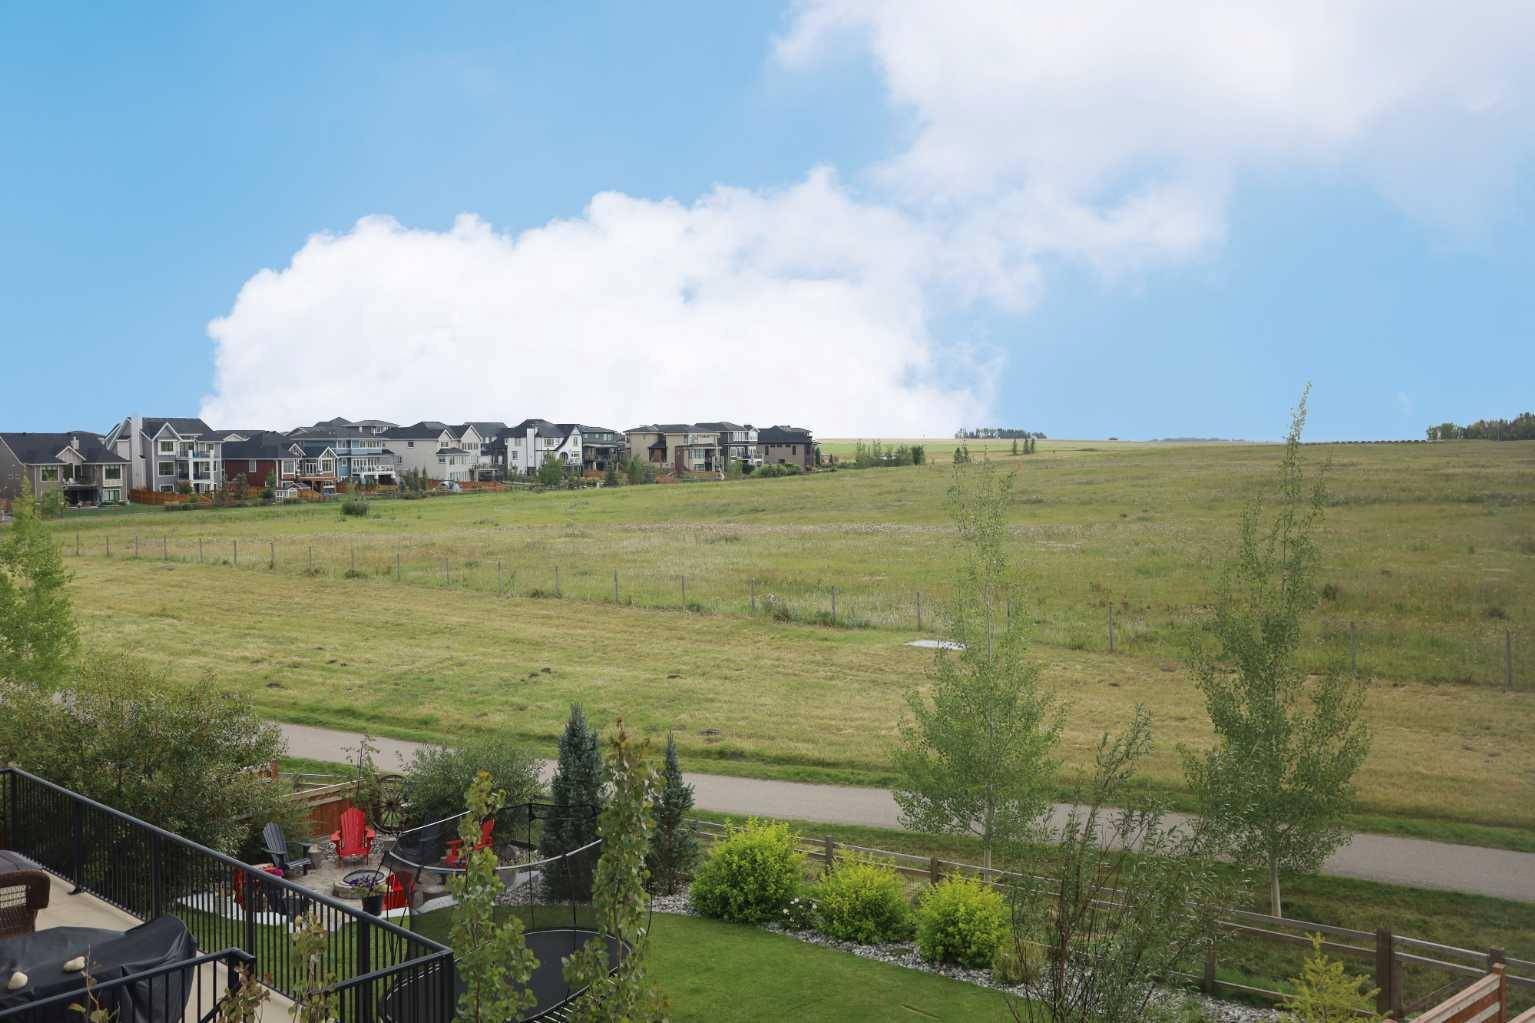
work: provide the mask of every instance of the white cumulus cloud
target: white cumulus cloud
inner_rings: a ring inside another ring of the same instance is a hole
[[[772,194],[720,188],[691,205],[604,193],[594,198],[583,216],[510,236],[467,214],[446,231],[412,230],[386,217],[367,217],[345,234],[313,236],[285,269],[261,271],[245,283],[230,313],[209,326],[217,346],[215,394],[204,401],[203,416],[214,423],[300,423],[324,415],[504,419],[543,416],[626,428],[644,422],[713,419],[810,425],[822,433],[920,433],[975,419],[987,402],[984,366],[935,343],[928,332],[926,289],[955,270],[934,240],[896,211],[852,201],[825,170],[794,187]]]

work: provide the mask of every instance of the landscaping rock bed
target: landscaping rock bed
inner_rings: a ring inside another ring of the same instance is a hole
[[[896,966],[940,975],[953,980],[1023,996],[1023,987],[1011,987],[994,982],[988,970],[927,962],[921,958],[914,943],[904,942],[875,945],[864,945],[830,938],[816,931],[791,929],[779,924],[766,924],[763,928],[798,940]],[[1205,1018],[1213,1023],[1274,1023],[1282,1014],[1272,1009],[1221,1000],[1194,992],[1168,989],[1162,996],[1174,1000],[1187,998],[1199,1006]],[[652,912],[679,915],[699,916],[689,901],[688,892],[684,890],[674,895],[652,897],[651,904]]]

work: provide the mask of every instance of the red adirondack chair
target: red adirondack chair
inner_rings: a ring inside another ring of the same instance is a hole
[[[366,861],[370,853],[376,834],[375,830],[366,826],[366,820],[362,811],[354,806],[343,811],[340,817],[340,829],[332,834],[330,839],[339,861],[343,863],[350,861]]]
[[[412,875],[402,873],[398,871],[392,871],[388,879],[388,891],[384,897],[383,909],[387,910],[409,908],[413,901],[415,880]]]
[[[472,851],[477,852],[490,846],[496,821],[492,817],[482,821],[480,837],[473,847]],[[450,866],[458,866],[464,858],[461,839],[454,839],[447,842],[447,855],[444,862]]]

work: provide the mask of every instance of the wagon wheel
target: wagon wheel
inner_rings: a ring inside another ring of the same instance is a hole
[[[404,776],[397,774],[383,774],[378,777],[373,803],[370,809],[370,815],[377,831],[387,835],[397,835],[405,829],[407,817],[404,783]]]

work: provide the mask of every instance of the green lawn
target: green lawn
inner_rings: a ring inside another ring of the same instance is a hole
[[[936,976],[859,958],[751,927],[695,918],[659,914],[653,917],[653,974],[671,1003],[671,1018],[677,1023],[733,1023],[790,1019],[805,1023],[886,1023],[897,1020],[1000,1021],[1009,1019],[1001,994]],[[440,912],[417,919],[417,929],[442,941],[447,933],[448,915]]]

